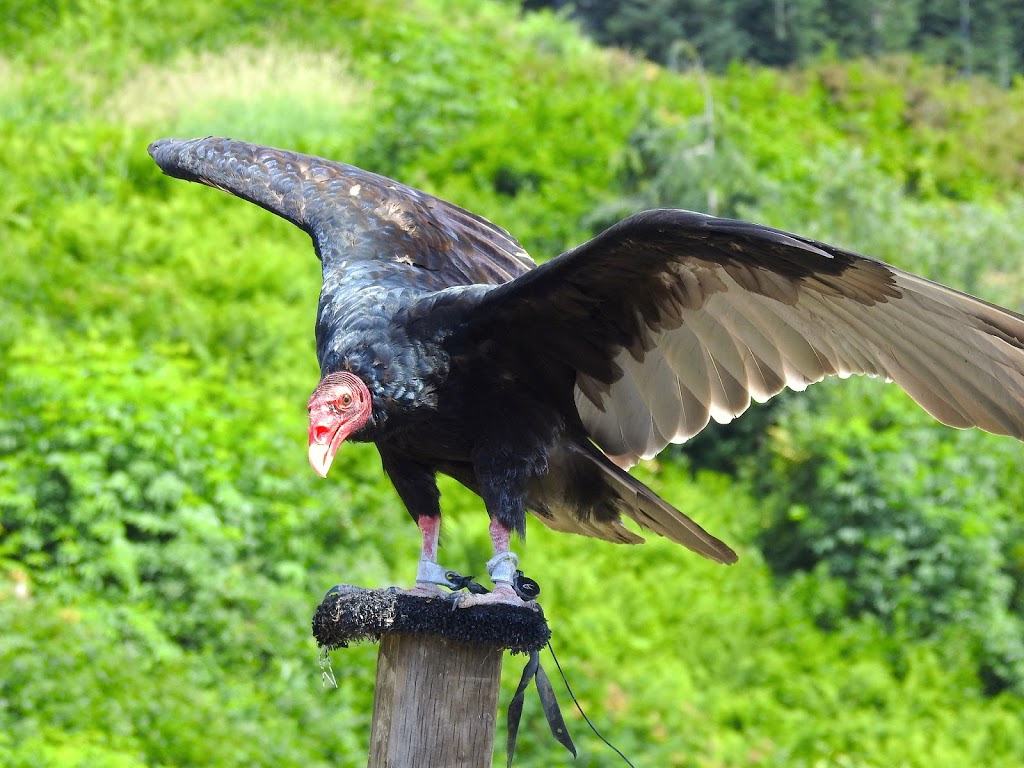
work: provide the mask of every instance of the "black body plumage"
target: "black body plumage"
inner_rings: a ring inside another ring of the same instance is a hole
[[[324,270],[316,327],[317,353],[323,375],[348,370],[368,385],[374,402],[370,421],[352,438],[376,443],[385,470],[414,518],[440,514],[435,473],[447,473],[482,496],[489,513],[507,527],[523,533],[527,509],[552,528],[629,544],[643,540],[620,522],[623,515],[718,562],[734,562],[734,552],[619,468],[698,433],[713,418],[723,423],[787,387],[801,389],[827,375],[867,374],[895,380],[939,420],[959,428],[972,425],[1021,439],[1024,434],[1024,317],[869,258],[771,228],[679,210],[649,211],[632,216],[591,240],[537,268],[510,234],[470,212],[381,176],[330,160],[224,139],[156,141],[149,152],[167,174],[222,189],[271,210],[309,232]]]

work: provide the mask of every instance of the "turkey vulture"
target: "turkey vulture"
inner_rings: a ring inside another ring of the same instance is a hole
[[[735,552],[623,470],[701,431],[711,419],[724,423],[788,387],[798,391],[828,375],[868,374],[895,381],[940,422],[959,428],[972,426],[1024,440],[1024,317],[864,256],[772,228],[680,210],[653,210],[635,214],[573,249],[537,267],[512,235],[465,209],[376,174],[322,158],[221,138],[155,141],[148,151],[167,175],[216,187],[256,204],[295,224],[310,234],[324,274],[314,336],[322,377],[309,401],[309,461],[322,477],[345,439],[375,443],[385,471],[423,535],[415,593],[430,594],[452,581],[436,560],[441,509],[435,474],[444,472],[483,498],[495,555],[486,565],[496,590],[470,601],[519,602],[511,586],[518,560],[510,550],[511,533],[524,535],[527,510],[551,528],[620,543],[643,541],[620,521],[623,516],[720,564],[736,562]]]

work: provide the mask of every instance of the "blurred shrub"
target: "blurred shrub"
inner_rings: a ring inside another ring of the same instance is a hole
[[[274,643],[274,656],[259,673],[246,660],[252,651],[243,643],[211,653],[189,652],[159,637],[160,609],[137,601],[114,602],[44,594],[31,600],[0,600],[0,618],[6,630],[0,644],[0,723],[0,764],[14,768],[136,768],[159,765],[200,765],[212,768],[298,764],[319,767],[365,765],[364,748],[357,732],[372,701],[372,676],[353,668],[340,678],[341,691],[322,692],[314,652],[303,644],[306,638],[282,637]],[[272,600],[272,594],[260,592],[261,599]]]
[[[239,614],[257,609],[260,593],[283,584],[319,591],[324,584],[308,582],[306,574],[326,570],[325,554],[338,550],[349,568],[372,569],[381,557],[358,542],[363,536],[355,515],[364,502],[357,490],[358,479],[377,475],[365,452],[347,452],[337,484],[316,486],[303,465],[303,410],[271,392],[225,374],[223,368],[175,359],[169,347],[140,354],[129,346],[113,349],[99,342],[81,339],[70,349],[51,342],[44,361],[24,347],[13,349],[0,415],[0,517],[4,527],[0,557],[31,569],[32,578],[66,599],[84,590],[164,605],[163,629],[188,648],[238,643]]]
[[[1019,601],[1024,582],[1024,561],[1019,541],[1024,531],[1017,500],[1024,497],[1024,482],[1019,454],[1011,441],[975,431],[955,431],[934,422],[896,389],[863,380],[819,385],[805,397],[788,401],[756,466],[750,472],[755,490],[764,497],[769,514],[760,542],[767,561],[780,574],[814,570],[822,579],[833,578],[844,583],[840,610],[848,615],[873,614],[917,637],[940,636],[950,628],[966,629],[978,653],[978,662],[990,692],[1010,687],[1024,693],[1024,613]]]

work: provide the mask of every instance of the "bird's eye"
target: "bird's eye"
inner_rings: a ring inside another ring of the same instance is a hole
[[[340,402],[343,407],[349,407],[352,403],[353,399],[351,394],[347,393],[341,396]]]

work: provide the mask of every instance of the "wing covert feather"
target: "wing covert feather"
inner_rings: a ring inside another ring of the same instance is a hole
[[[209,137],[191,140],[163,139],[150,144],[149,153],[167,175],[217,188],[261,206],[300,227],[312,237],[318,255],[326,267],[358,260],[412,267],[408,273],[426,287],[435,289],[458,285],[503,283],[533,268],[533,262],[517,241],[507,232],[479,216],[426,193],[357,167],[309,155],[223,138]]]
[[[542,356],[549,346],[559,349],[557,360],[576,371],[574,398],[580,417],[594,441],[623,464],[654,456],[670,442],[681,442],[699,432],[712,418],[723,423],[745,411],[751,400],[765,401],[787,387],[798,391],[828,375],[866,374],[895,381],[938,420],[955,427],[973,426],[1024,440],[1024,317],[864,256],[767,227],[683,211],[663,210],[638,214],[524,276],[491,291],[481,308],[479,326],[485,329],[499,323],[505,337],[529,337],[531,354]],[[574,358],[573,348],[588,350]]]

